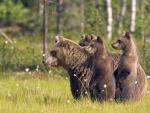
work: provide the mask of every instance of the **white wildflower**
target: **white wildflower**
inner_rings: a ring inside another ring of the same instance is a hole
[[[5,44],[8,44],[8,41],[5,41]]]
[[[28,72],[29,72],[29,68],[26,68],[25,71]]]
[[[84,79],[85,82],[87,82],[87,79]]]
[[[70,102],[69,98],[67,101],[68,105]]]
[[[78,92],[78,90],[75,91]]]
[[[137,84],[139,82],[136,81],[133,83]]]
[[[87,90],[85,93],[86,94],[88,94]]]
[[[76,77],[78,75],[75,74],[72,76]]]
[[[16,86],[18,87],[19,85],[17,82]]]
[[[51,74],[52,72],[50,69],[48,73]]]
[[[43,54],[43,58],[45,55],[46,54]]]
[[[149,90],[147,90],[147,94],[149,94]]]
[[[150,76],[147,76],[147,79],[150,79]]]
[[[66,80],[68,80],[68,77],[66,77]]]
[[[37,65],[36,70],[38,73],[39,69],[39,65]]]
[[[104,92],[104,90],[101,91]]]
[[[110,101],[113,101],[113,98],[110,98]]]
[[[107,88],[107,85],[105,83],[103,87],[106,88]]]

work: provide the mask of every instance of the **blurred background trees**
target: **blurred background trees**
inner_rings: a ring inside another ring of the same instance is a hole
[[[140,50],[140,54],[143,60],[142,62],[145,69],[149,71],[147,67],[150,67],[150,54],[149,50],[150,34],[150,0],[48,0],[48,26],[49,40],[50,44],[55,34],[61,34],[69,38],[71,38],[78,42],[81,34],[93,34],[100,35],[107,40],[109,39],[108,43],[117,37],[123,30],[127,31],[131,31],[136,39]],[[42,32],[43,4],[43,0],[0,0],[0,30],[5,33],[9,36],[11,40],[19,41],[16,39],[22,38],[26,43],[26,39],[31,42],[33,45],[38,43],[42,40],[41,36]],[[15,62],[19,65],[19,61],[27,62],[22,59],[17,58],[19,59]],[[0,52],[2,52],[2,44],[0,44],[1,48],[0,47]],[[34,56],[39,56],[41,53],[36,54],[36,51]],[[33,50],[39,48],[36,46],[32,48]],[[33,63],[35,59],[29,55],[33,59]],[[2,60],[2,54],[0,57]],[[35,57],[39,59],[41,57]],[[16,58],[16,56],[13,57]]]

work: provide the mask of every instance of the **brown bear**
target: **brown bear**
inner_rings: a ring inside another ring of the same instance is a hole
[[[56,67],[61,66],[68,71],[68,72],[70,76],[70,81],[71,91],[74,98],[78,99],[82,96],[81,95],[85,96],[86,94],[88,97],[89,93],[89,83],[93,74],[94,70],[93,65],[93,59],[88,56],[88,55],[83,48],[79,45],[68,39],[64,38],[61,36],[56,36],[56,41],[55,45],[51,51],[50,50],[50,54],[46,61],[46,64],[50,66]]]
[[[116,84],[117,88],[116,95],[116,99],[119,100],[125,101],[128,100],[135,100],[139,99],[143,97],[146,91],[147,87],[147,83],[145,74],[138,74],[138,73],[137,69],[139,64],[138,61],[138,57],[136,49],[136,47],[132,38],[129,32],[126,32],[121,35],[116,42],[112,44],[112,47],[119,50],[122,50],[123,53],[122,54],[119,63],[118,67],[115,71],[114,73],[116,78]]]
[[[115,98],[115,93],[116,87],[115,78],[113,74],[113,70],[112,65],[113,63],[112,58],[109,53],[104,43],[100,37],[98,35],[97,37],[92,39],[92,40],[89,44],[89,45],[85,47],[85,49],[89,55],[93,57],[94,61],[94,74],[91,79],[90,86],[89,84],[90,90],[90,95],[92,99],[97,100],[101,102],[105,100],[111,100]]]

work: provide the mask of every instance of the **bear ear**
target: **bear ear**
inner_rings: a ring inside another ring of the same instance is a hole
[[[91,34],[91,40],[95,39],[96,36],[93,34]]]
[[[82,36],[81,34],[81,39],[85,39],[85,35],[86,36],[84,33]]]
[[[100,36],[97,36],[97,42],[102,43],[103,43],[103,41]]]
[[[128,39],[132,38],[131,37],[129,32],[125,32],[125,37]]]
[[[61,36],[57,35],[56,37],[55,35],[55,42],[58,43],[63,39],[63,36]]]

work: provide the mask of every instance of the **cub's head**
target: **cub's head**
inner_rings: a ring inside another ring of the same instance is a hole
[[[79,43],[80,46],[88,46],[91,40],[95,39],[96,37],[96,36],[92,34],[93,35],[83,35],[82,34],[81,39]]]
[[[112,44],[112,47],[115,49],[122,50],[126,49],[127,45],[129,45],[131,41],[131,37],[129,32],[126,32],[122,33],[122,34],[117,40],[117,41]]]
[[[96,36],[95,38],[90,41],[89,45],[84,47],[85,51],[92,55],[97,54],[95,53],[99,54],[103,53],[103,52],[105,49],[105,45],[103,41],[100,36]]]

